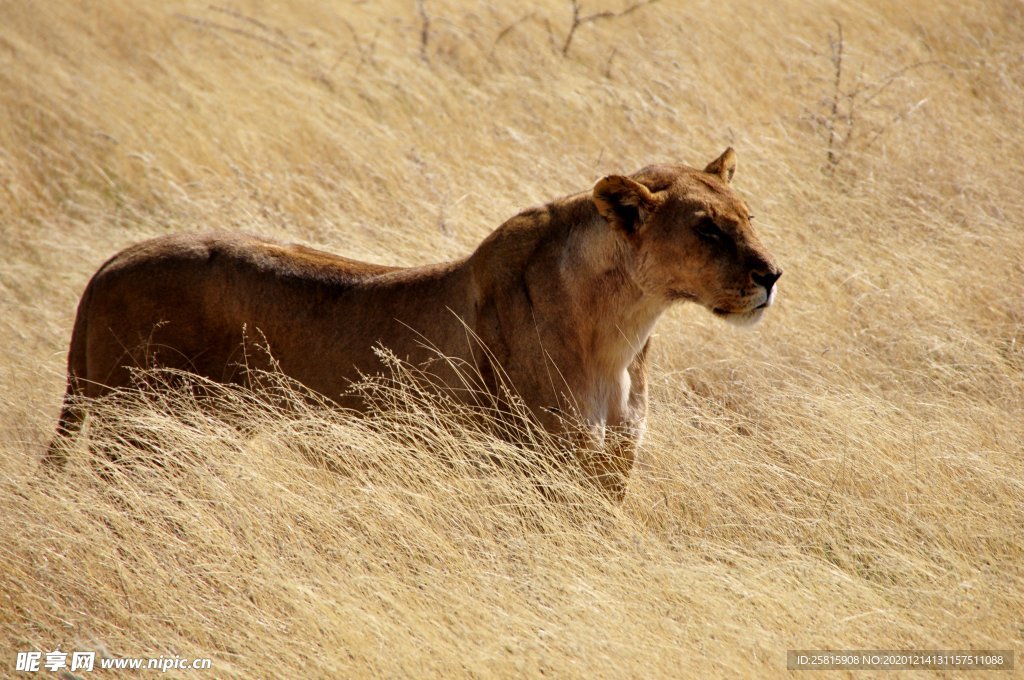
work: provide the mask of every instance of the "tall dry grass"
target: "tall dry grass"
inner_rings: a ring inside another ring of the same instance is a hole
[[[1024,14],[1019,3],[658,2],[622,16],[581,23],[564,55],[573,4],[251,2],[0,3],[0,346],[0,669],[13,670],[15,650],[97,650],[110,656],[212,656],[210,677],[423,676],[775,676],[784,674],[786,648],[1021,648],[1024,637],[1024,236]],[[731,143],[741,155],[737,187],[747,197],[762,235],[785,268],[778,305],[755,332],[735,332],[695,307],[675,308],[657,326],[650,433],[621,508],[581,490],[566,503],[545,503],[527,480],[478,463],[500,446],[413,400],[370,422],[309,404],[283,411],[275,399],[229,390],[218,412],[170,391],[97,405],[92,436],[123,458],[159,458],[105,469],[81,445],[66,473],[47,477],[37,468],[63,393],[64,357],[77,297],[102,260],[130,242],[175,230],[243,230],[296,240],[364,259],[408,265],[460,256],[517,209],[590,186],[599,176],[665,160],[705,163]],[[630,7],[611,0],[580,4],[580,16]]]

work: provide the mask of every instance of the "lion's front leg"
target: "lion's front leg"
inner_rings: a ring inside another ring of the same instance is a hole
[[[641,364],[630,368],[631,379],[623,382],[630,387],[626,399],[619,399],[605,407],[595,408],[593,413],[583,413],[571,407],[548,407],[534,411],[542,427],[553,436],[560,451],[559,458],[570,465],[576,464],[579,473],[586,482],[595,486],[615,502],[620,502],[624,496],[629,477],[635,462],[638,448],[646,427],[647,393],[646,377]]]
[[[622,382],[629,390],[624,404],[610,404],[608,419],[597,426],[591,427],[591,445],[581,461],[585,474],[616,502],[620,502],[624,496],[629,477],[636,459],[637,451],[645,431],[648,397],[647,364],[646,359],[649,346],[649,340],[628,368],[628,379]]]
[[[613,425],[594,424],[584,427],[576,441],[575,455],[585,480],[594,485],[615,502],[620,502],[624,496],[630,473],[634,464],[643,426],[641,420]]]
[[[550,408],[545,410],[548,420],[540,419],[543,426],[553,438],[556,458],[560,466],[576,467],[576,472],[585,483],[591,484],[617,502],[622,499],[635,455],[637,439],[632,428],[617,426],[608,426],[602,421],[589,420],[580,416],[569,418],[557,409]]]

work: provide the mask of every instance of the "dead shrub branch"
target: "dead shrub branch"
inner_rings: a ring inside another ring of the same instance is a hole
[[[862,153],[873,145],[893,126],[902,121],[927,102],[927,98],[908,104],[886,106],[878,103],[880,95],[913,70],[927,66],[944,64],[936,60],[918,61],[892,70],[875,80],[866,81],[862,68],[853,84],[849,85],[846,42],[842,24],[836,20],[836,33],[828,33],[829,58],[832,69],[831,92],[825,101],[826,115],[815,116],[816,122],[825,129],[827,137],[826,150],[826,171],[831,174],[854,151]],[[880,112],[885,114],[883,123],[878,121]],[[857,146],[854,140],[865,140]]]
[[[573,20],[561,51],[563,56],[567,56],[576,32],[583,25],[601,20],[619,18],[629,15],[646,6],[656,2],[659,0],[646,0],[632,5],[618,12],[608,11],[603,11],[581,16],[580,9],[579,0],[572,0]]]

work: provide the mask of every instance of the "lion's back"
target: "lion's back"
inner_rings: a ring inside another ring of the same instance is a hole
[[[285,278],[329,281],[333,283],[356,282],[364,278],[394,271],[395,267],[368,263],[346,258],[302,245],[292,244],[246,234],[208,233],[204,234],[176,234],[158,237],[129,246],[108,260],[96,273],[94,280],[117,276],[147,275],[162,268],[214,267],[243,270]]]
[[[218,380],[229,378],[245,333],[274,339],[274,350],[290,357],[292,345],[304,345],[295,335],[316,320],[324,306],[359,289],[366,281],[396,269],[354,261],[309,248],[246,235],[230,234],[188,234],[159,237],[130,246],[107,261],[90,280],[79,306],[69,362],[77,376],[95,387],[85,391],[98,393],[128,383],[131,367],[160,366],[185,369]],[[320,354],[324,348],[317,345],[311,354]]]

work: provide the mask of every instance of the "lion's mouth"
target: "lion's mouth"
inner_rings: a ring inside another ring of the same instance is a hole
[[[712,310],[715,316],[733,325],[743,327],[747,327],[755,325],[762,317],[766,304],[746,311],[737,312],[726,310],[722,308],[715,308]]]
[[[675,300],[692,301],[697,300],[697,295],[689,291],[676,289],[672,289],[668,291],[668,295],[671,300]]]
[[[722,316],[729,316],[749,314],[767,309],[773,302],[773,296],[769,296],[760,304],[754,307],[740,311],[730,310],[720,307],[715,307],[711,310],[715,315]]]

